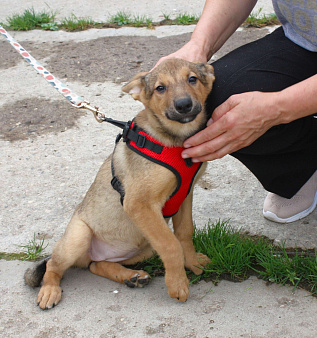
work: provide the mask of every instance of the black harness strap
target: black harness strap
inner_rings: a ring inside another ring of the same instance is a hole
[[[160,145],[147,139],[146,136],[138,133],[138,132],[143,130],[134,123],[133,128],[131,128],[132,121],[125,122],[121,121],[111,120],[113,119],[107,119],[106,121],[119,127],[123,129],[123,132],[117,136],[116,143],[120,140],[121,136],[122,137],[124,142],[128,140],[135,142],[136,146],[140,148],[145,148],[159,154],[162,152],[163,148],[164,147]]]
[[[138,133],[141,129],[134,123],[133,127],[131,128],[132,121],[125,122],[113,120],[111,119],[107,119],[107,123],[108,122],[117,126],[123,129],[123,132],[117,135],[116,140],[116,145],[122,137],[124,142],[131,141],[135,142],[136,146],[140,148],[145,148],[159,154],[163,151],[163,146],[160,145],[149,140],[143,135]],[[122,184],[115,174],[115,168],[114,170],[113,159],[111,163],[111,168],[113,179],[112,177],[111,183],[112,187],[120,194],[120,201],[123,206],[123,201],[125,194],[125,192]]]
[[[121,205],[123,205],[123,201],[125,194],[124,188],[123,187],[120,181],[115,175],[114,166],[112,160],[111,165],[112,177],[111,184],[114,190],[116,190],[120,195],[120,199]]]

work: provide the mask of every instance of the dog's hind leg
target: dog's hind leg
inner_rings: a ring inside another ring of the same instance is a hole
[[[192,207],[193,189],[188,195],[182,204],[177,214],[173,216],[173,226],[175,235],[179,241],[183,249],[185,260],[185,267],[193,271],[196,275],[200,275],[203,271],[202,268],[211,261],[207,256],[201,253],[197,253],[194,247],[192,238],[194,230],[193,222],[192,217]]]
[[[129,269],[125,267],[118,263],[105,261],[101,261],[99,262],[92,262],[90,266],[90,271],[95,274],[112,280],[121,283],[123,283],[132,288],[137,287],[142,287],[148,284],[150,280],[150,276],[145,272],[141,270],[135,270]]]
[[[74,265],[84,257],[87,265],[89,264],[88,255],[88,251],[92,236],[92,232],[85,222],[80,219],[76,213],[75,213],[68,226],[64,235],[57,244],[53,252],[51,259],[47,262],[46,271],[43,278],[43,285],[40,290],[37,298],[37,302],[40,308],[45,309],[51,308],[58,304],[61,298],[61,292],[60,281],[65,271],[70,267]]]

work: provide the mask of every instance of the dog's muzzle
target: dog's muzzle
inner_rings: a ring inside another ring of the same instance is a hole
[[[186,97],[184,98],[178,99],[174,101],[174,105],[177,112],[181,114],[185,114],[190,113],[193,107],[193,103],[190,97]]]
[[[202,108],[201,104],[197,102],[193,102],[191,98],[189,97],[182,97],[184,98],[175,99],[174,102],[174,107],[169,110],[166,112],[166,116],[168,119],[176,121],[182,123],[187,123],[193,121],[200,112],[201,112]]]

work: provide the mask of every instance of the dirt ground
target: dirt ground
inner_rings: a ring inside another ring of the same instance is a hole
[[[48,42],[44,43],[30,42],[23,43],[23,47],[35,58],[41,62],[48,70],[63,82],[68,81],[75,81],[86,85],[108,81],[120,84],[129,80],[137,73],[150,70],[155,64],[159,58],[169,54],[183,46],[190,39],[190,33],[165,38],[132,36],[108,37],[78,43],[70,41],[64,42]],[[15,105],[5,105],[0,108],[0,138],[10,141],[24,140],[48,133],[60,132],[76,126],[76,120],[86,113],[69,109],[58,101],[50,102],[46,99],[33,99],[17,101]],[[217,59],[234,48],[265,35],[265,31],[256,29],[248,29],[243,32],[236,32],[229,43],[217,55]],[[0,53],[2,60],[0,64],[0,69],[6,69],[16,66],[22,60],[20,55],[12,48],[8,48],[8,43],[2,39],[0,43]]]

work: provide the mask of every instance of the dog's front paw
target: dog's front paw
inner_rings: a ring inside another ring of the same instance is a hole
[[[151,279],[151,278],[148,274],[143,271],[139,271],[138,273],[134,274],[131,278],[124,280],[124,282],[127,286],[131,288],[138,287],[143,287],[149,283]]]
[[[196,254],[192,257],[188,258],[186,256],[185,264],[186,268],[190,269],[191,271],[197,275],[198,275],[202,274],[203,270],[202,269],[207,266],[207,264],[211,262],[211,261],[208,256],[205,255],[201,253],[194,253]]]
[[[61,299],[62,290],[61,287],[54,285],[44,285],[40,290],[37,299],[37,303],[41,309],[49,309],[53,307],[58,304]]]
[[[165,277],[165,281],[168,288],[168,292],[170,297],[175,299],[181,302],[185,302],[187,299],[189,295],[189,281],[186,275],[185,270],[182,276],[175,276],[173,273],[173,276],[166,273]]]

